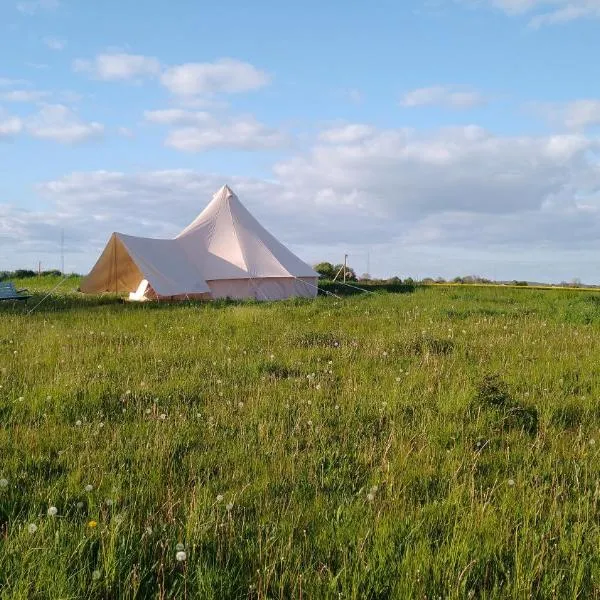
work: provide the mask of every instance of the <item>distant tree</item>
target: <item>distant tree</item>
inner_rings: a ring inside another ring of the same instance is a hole
[[[445,279],[442,277],[437,277],[435,281],[440,284],[442,283],[446,283]]]
[[[318,272],[320,275],[326,279],[331,280],[334,278],[337,271],[331,263],[327,262],[322,262],[314,265],[314,270]]]
[[[367,282],[372,280],[371,275],[368,273],[364,273],[359,277],[360,281],[364,281]]]
[[[460,284],[464,283],[463,278],[456,276],[458,277],[453,278],[452,281],[454,283]]]
[[[398,276],[394,276],[387,280],[387,283],[394,285],[398,285],[402,284],[402,280]]]
[[[355,272],[351,267],[347,266],[346,269],[346,281],[357,281],[357,278]],[[344,267],[341,263],[334,266],[334,277],[339,273],[338,280],[344,280],[344,275],[343,271]]]
[[[38,274],[32,270],[20,269],[18,269],[13,272],[13,277],[16,278],[29,278],[34,277]]]
[[[404,284],[411,286],[415,284],[415,281],[410,277],[409,277],[404,280]]]

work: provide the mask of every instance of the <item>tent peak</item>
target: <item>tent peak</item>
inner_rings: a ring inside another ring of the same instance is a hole
[[[236,197],[236,195],[233,191],[229,186],[230,185],[224,184],[218,191],[215,195],[215,197],[219,196],[223,196],[226,198],[233,196]]]

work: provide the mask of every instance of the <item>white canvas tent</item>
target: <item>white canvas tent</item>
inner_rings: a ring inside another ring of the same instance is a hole
[[[79,288],[85,293],[128,292],[131,300],[202,298],[254,298],[258,300],[273,300],[294,297],[314,297],[317,292],[318,273],[296,256],[264,229],[247,210],[228,186],[224,186],[215,195],[204,211],[174,239],[152,239],[113,233],[100,257]]]

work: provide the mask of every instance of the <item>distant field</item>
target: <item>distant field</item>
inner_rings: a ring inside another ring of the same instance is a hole
[[[410,291],[273,303],[128,304],[111,297],[82,297],[75,292],[79,280],[68,280],[31,314],[27,314],[60,279],[17,281],[36,294],[26,306],[0,305],[0,597],[8,599],[125,598],[306,598],[600,598],[600,292],[433,286]]]

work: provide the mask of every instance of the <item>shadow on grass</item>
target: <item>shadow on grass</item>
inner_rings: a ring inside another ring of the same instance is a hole
[[[32,294],[28,301],[6,301],[0,302],[0,315],[9,314],[46,313],[114,307],[124,311],[145,311],[170,310],[174,307],[194,307],[209,310],[217,310],[234,306],[259,306],[270,305],[276,302],[290,306],[298,306],[310,303],[314,299],[298,298],[291,298],[286,300],[269,302],[251,299],[183,300],[168,300],[141,302],[129,302],[124,297],[112,294],[94,295],[85,295],[80,293],[60,294],[47,294],[40,292]]]
[[[62,293],[58,292],[47,295],[48,292],[32,290],[31,296],[28,301],[6,301],[0,302],[0,314],[23,314],[31,311],[35,313],[42,312],[47,313],[83,309],[92,309],[109,306],[120,307],[124,310],[168,310],[174,306],[200,307],[208,309],[220,309],[233,306],[248,306],[269,305],[273,302],[250,299],[220,299],[211,301],[201,300],[181,300],[138,303],[126,301],[123,296],[112,294],[88,295],[76,292]],[[404,294],[414,292],[418,286],[402,284],[361,284],[355,288],[336,283],[324,282],[319,285],[318,297],[326,297],[328,292],[343,297],[364,294],[366,292]],[[272,301],[293,306],[303,305],[312,302],[313,298],[292,298],[281,301]]]
[[[415,292],[418,286],[411,284],[386,284],[364,283],[357,283],[343,284],[343,282],[319,282],[319,295],[325,295],[329,292],[339,296],[350,296],[364,294],[365,292],[378,293],[407,294]]]

